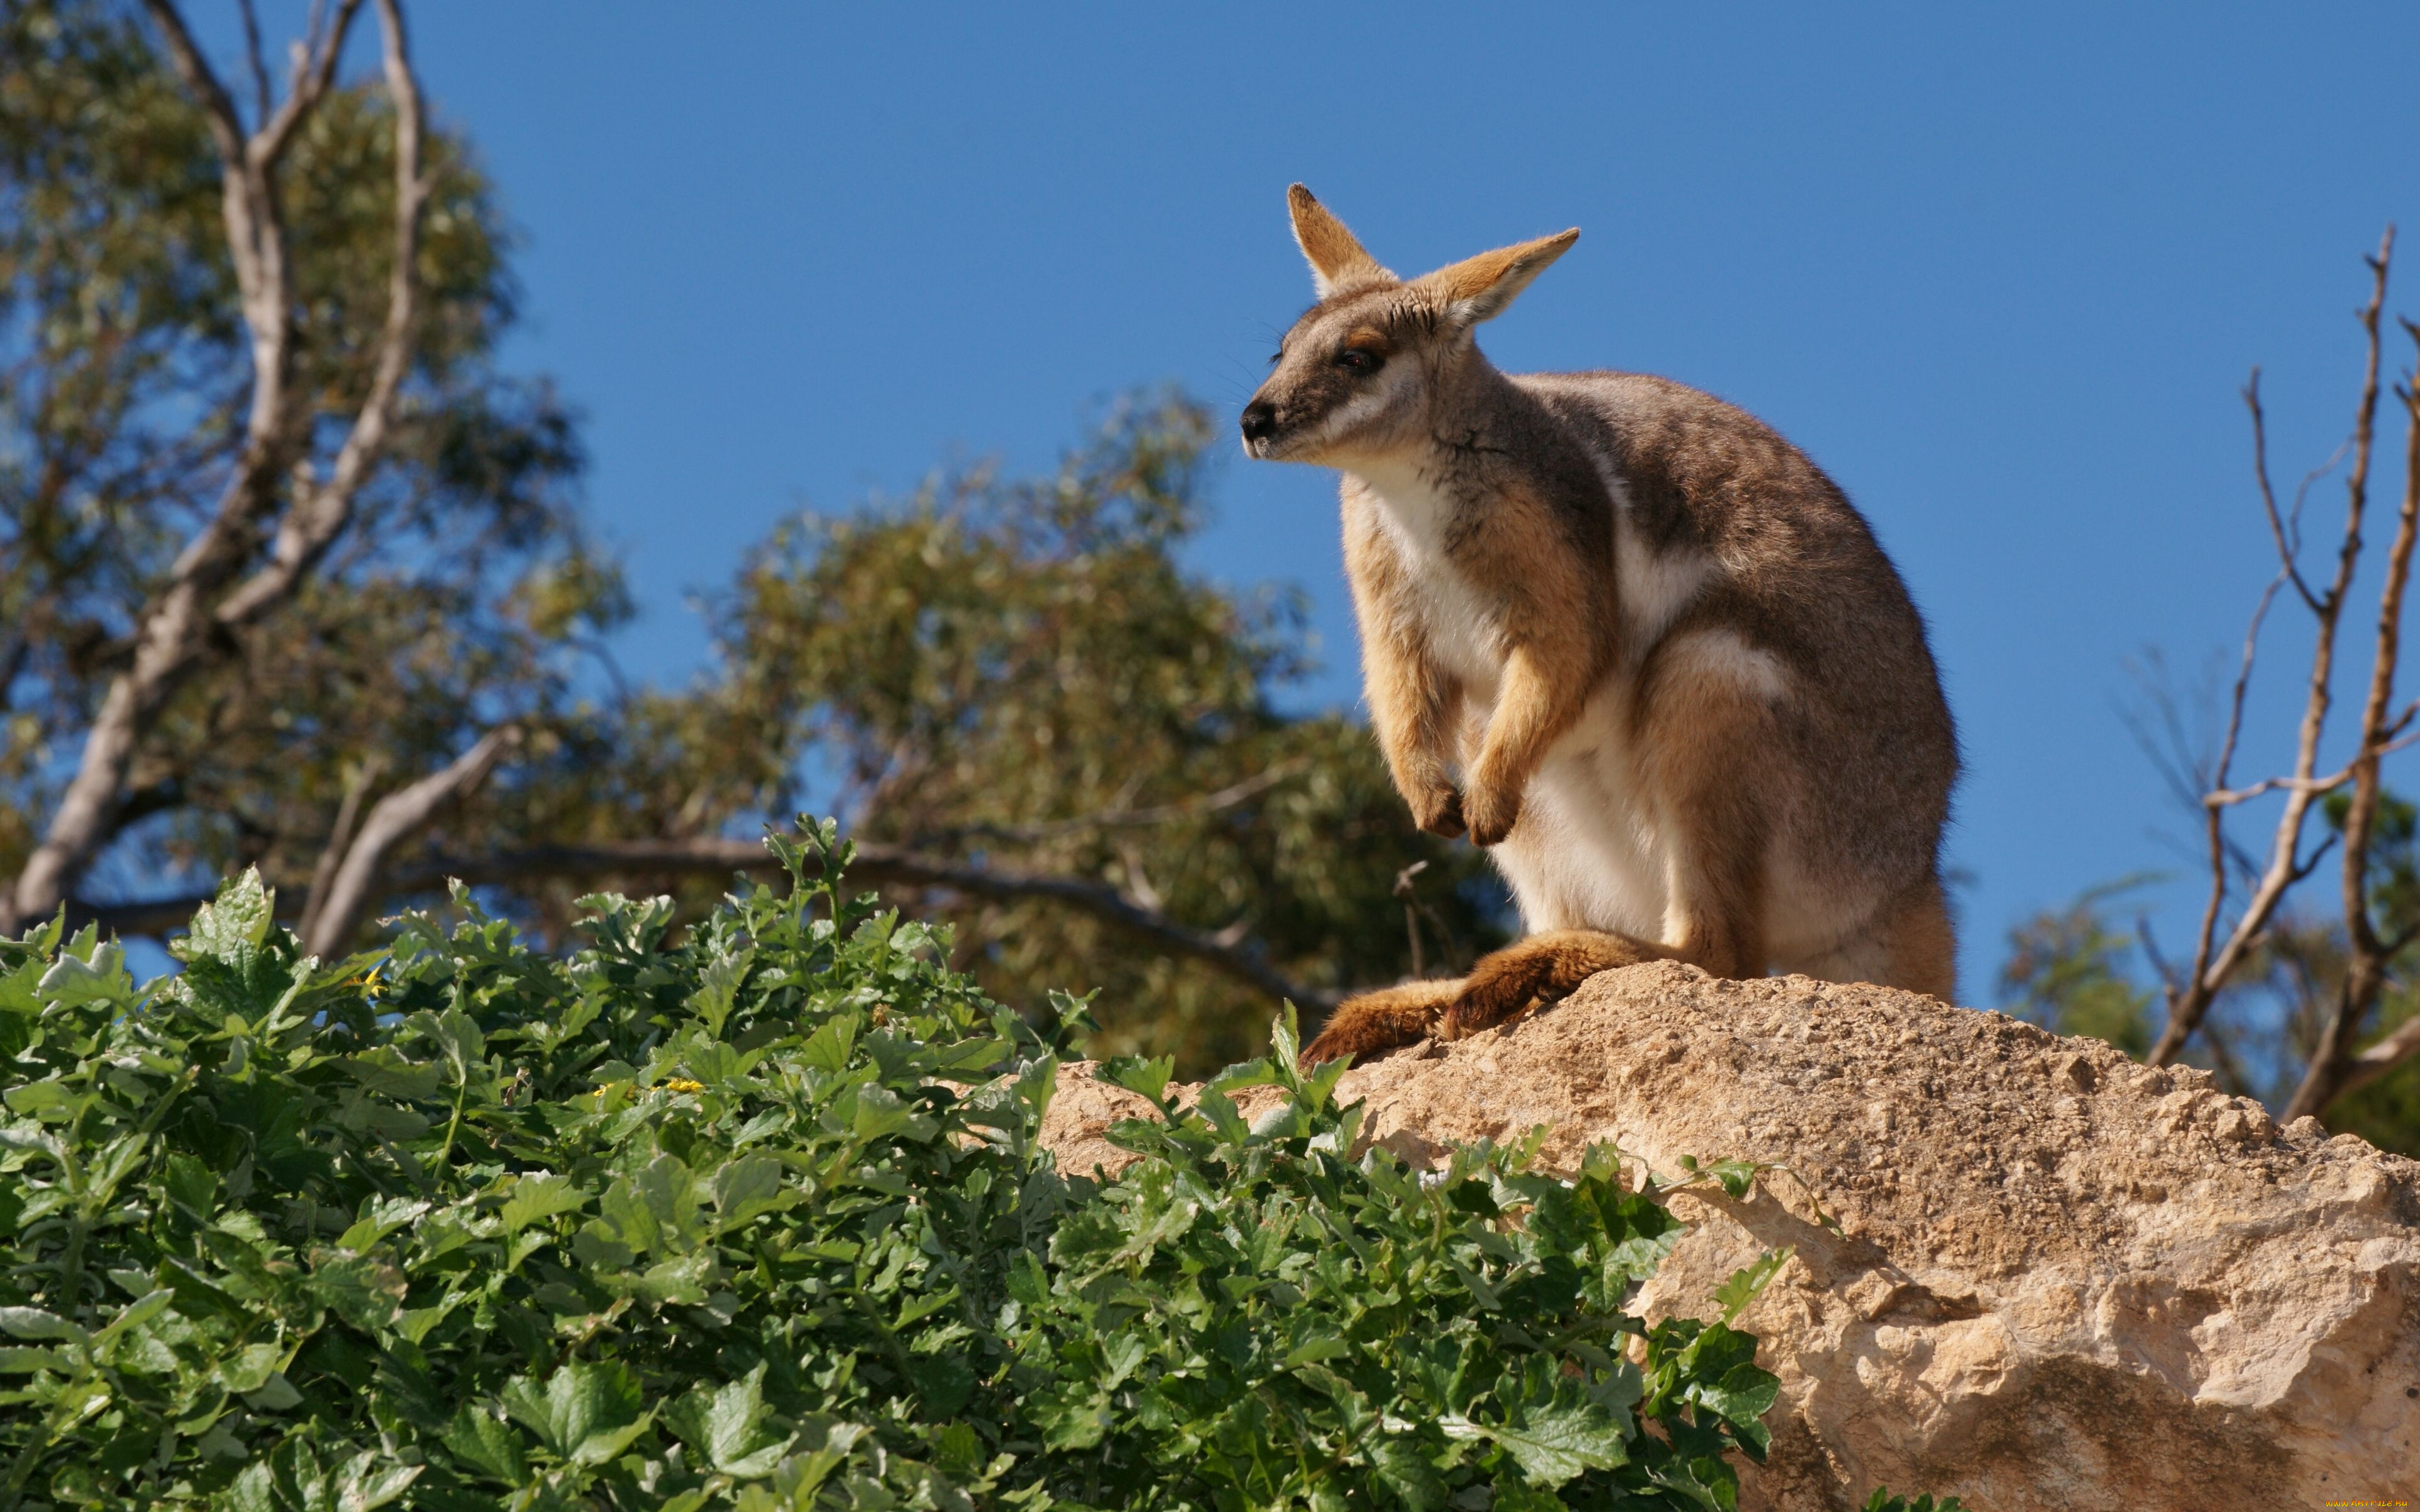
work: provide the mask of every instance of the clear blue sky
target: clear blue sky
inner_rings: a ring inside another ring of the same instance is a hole
[[[2350,424],[2363,255],[2391,219],[2413,232],[2400,308],[2420,315],[2420,8],[2410,4],[1948,7],[939,7],[644,6],[420,4],[414,11],[425,88],[480,148],[519,226],[529,319],[510,360],[552,374],[587,416],[594,515],[627,553],[646,616],[622,648],[634,670],[677,678],[704,650],[685,593],[721,582],[740,551],[788,509],[903,490],[952,452],[1044,466],[1103,396],[1171,378],[1233,413],[1309,290],[1281,213],[1285,183],[1307,180],[1386,261],[1406,271],[1575,224],[1584,238],[1482,341],[1508,369],[1614,366],[1663,373],[1758,412],[1826,466],[1874,522],[1928,615],[1969,756],[1950,852],[1967,873],[1964,995],[1984,1002],[2009,922],[2092,884],[2173,859],[2160,837],[2182,832],[2120,717],[2127,658],[2155,647],[2189,674],[2234,640],[2270,563],[2250,485],[2240,385],[2255,362],[2266,366],[2274,454],[2288,477],[2327,455]],[[1311,593],[1328,666],[1318,701],[1358,698],[1328,475],[1232,459],[1201,568],[1239,583],[1283,578]],[[2297,640],[2274,650],[2256,764],[2282,747]],[[2341,510],[2333,487],[2314,495],[2315,524]]]

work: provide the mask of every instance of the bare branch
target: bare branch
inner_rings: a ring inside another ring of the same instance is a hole
[[[264,59],[261,35],[254,0],[239,0],[239,8],[245,37],[247,64],[254,86],[256,121],[264,122],[269,119],[273,107],[271,88]]]
[[[2335,1077],[2331,1099],[2340,1098],[2376,1081],[2420,1054],[2420,1015],[2399,1025],[2394,1031],[2354,1056]]]
[[[2275,791],[2323,796],[2356,779],[2358,762],[2330,775],[2312,779],[2270,778],[2242,789],[2216,789],[2203,795],[2202,803],[2212,808],[2232,807]],[[2417,704],[2391,719],[2381,721],[2374,734],[2378,743],[2368,747],[2361,760],[2372,760],[2401,751],[2420,743],[2420,733],[2408,730]]]
[[[2272,485],[2266,453],[2265,416],[2259,394],[2260,369],[2254,367],[2243,392],[2253,428],[2256,476],[2258,490],[2281,565],[2281,578],[2291,584],[2308,608],[2316,614],[2321,604],[2299,571],[2299,532],[2290,532],[2278,508]],[[2299,494],[2296,516],[2299,522]]]
[[[2380,935],[2370,906],[2370,851],[2382,787],[2381,760],[2397,743],[2387,736],[2397,722],[2388,714],[2400,648],[2400,623],[2415,546],[2420,548],[2420,399],[2405,389],[2397,393],[2406,411],[2407,438],[2405,484],[2381,594],[2372,674],[2363,710],[2360,742],[2350,768],[2353,778],[2343,827],[2341,891],[2349,954],[2337,1001],[2289,1109],[2289,1117],[2318,1114],[2341,1094],[2357,1059],[2351,1046],[2385,986],[2396,948]],[[2366,466],[2366,435],[2356,451],[2356,470]],[[2404,322],[2418,348],[2420,329]]]
[[[242,161],[244,154],[244,131],[232,100],[197,46],[171,0],[146,0],[147,8],[168,44],[171,61],[188,87],[198,99],[223,161],[231,167]]]
[[[2221,1021],[2213,1019],[2204,1023],[2202,1034],[2211,1060],[2211,1068],[2222,1090],[2231,1096],[2255,1096],[2252,1085],[2229,1039],[2221,1029]]]
[[[302,939],[306,952],[326,958],[334,956],[353,933],[371,899],[376,876],[393,848],[426,825],[444,803],[473,791],[507,751],[521,743],[521,731],[509,724],[489,733],[448,766],[386,796],[374,806],[327,887],[324,896],[315,889]]]
[[[2318,794],[2314,787],[2319,748],[2332,701],[2336,632],[2361,554],[2380,367],[2380,328],[2394,236],[2389,226],[2375,256],[2366,259],[2373,274],[2371,296],[2359,316],[2366,337],[2366,362],[2354,430],[2344,530],[2334,577],[2325,593],[2306,598],[2318,623],[2293,770],[2276,787],[2287,795],[2263,871],[2224,941],[2217,940],[2217,923],[2226,892],[2225,802],[2209,805],[2208,831],[2213,882],[2190,980],[2169,995],[2167,1023],[2147,1059],[2157,1066],[2178,1057],[2289,890],[2306,873],[2298,860],[2302,832]],[[2222,769],[2214,785],[2224,788],[2226,776]],[[2375,756],[2372,743],[2366,739],[2362,749]]]
[[[281,158],[296,129],[316,109],[331,85],[343,46],[363,0],[340,0],[333,22],[318,38],[316,55],[312,51],[309,38],[298,55],[288,97],[273,115],[266,119],[248,146],[256,164],[264,170],[273,167]]]

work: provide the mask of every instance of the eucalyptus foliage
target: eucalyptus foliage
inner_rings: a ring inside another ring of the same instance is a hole
[[[947,938],[844,891],[847,850],[829,824],[771,843],[795,885],[742,891],[674,943],[662,900],[589,899],[578,954],[540,954],[459,897],[450,924],[407,918],[391,950],[329,964],[302,955],[254,875],[227,884],[178,944],[182,972],[138,987],[115,944],[52,924],[0,947],[0,1506],[206,1504],[255,1509],[411,1507],[1729,1507],[1734,1455],[1761,1456],[1776,1385],[1733,1321],[1777,1257],[1724,1288],[1714,1321],[1642,1323],[1624,1301],[1674,1242],[1676,1222],[1600,1150],[1569,1183],[1532,1170],[1527,1149],[1473,1148],[1427,1175],[1355,1144],[1356,1110],[1333,1105],[1336,1068],[1298,1074],[1288,1023],[1270,1058],[1232,1069],[1193,1107],[1114,1132],[1140,1159],[1113,1183],[1065,1177],[1035,1142],[1059,1064],[1052,1042],[945,966]],[[1283,1089],[1276,1108],[1248,1125],[1226,1093],[1258,1083]],[[1125,1060],[1109,1075],[1164,1099],[1168,1063]]]

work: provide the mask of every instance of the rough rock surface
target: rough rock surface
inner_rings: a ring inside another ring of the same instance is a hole
[[[1603,974],[1558,1008],[1457,1043],[1419,1045],[1348,1073],[1341,1093],[1367,1101],[1371,1135],[1417,1161],[1450,1143],[1550,1127],[1545,1159],[1567,1169],[1589,1143],[1609,1139],[1659,1172],[1676,1172],[1683,1155],[1776,1162],[1799,1175],[1843,1227],[1832,1234],[1792,1181],[1770,1179],[1745,1201],[1676,1194],[1674,1207],[1697,1224],[1646,1291],[1649,1313],[1696,1313],[1722,1278],[1765,1247],[1794,1246],[1795,1256],[1745,1319],[1783,1384],[1769,1464],[1747,1472],[1746,1505],[1806,1512],[1851,1507],[1874,1485],[1960,1495],[1977,1512],[2061,1508],[2291,1508],[2420,1498],[2420,1165],[2303,1120],[2282,1131],[2257,1103],[2218,1094],[2201,1072],[2138,1067],[2109,1047],[1897,991],[1791,978],[1738,982],[1660,963]],[[1124,1162],[1098,1131],[1148,1106],[1069,1067],[1044,1135],[1071,1170]]]

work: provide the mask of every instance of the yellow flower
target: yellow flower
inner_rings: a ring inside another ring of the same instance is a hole
[[[684,1078],[672,1078],[661,1084],[662,1088],[676,1092],[687,1093],[702,1092],[705,1088],[703,1083]]]

